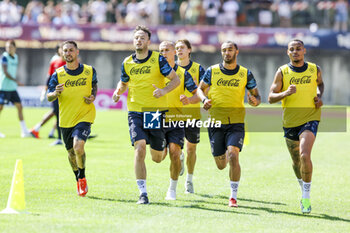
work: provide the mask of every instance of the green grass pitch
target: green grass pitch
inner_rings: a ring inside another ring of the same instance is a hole
[[[311,193],[312,213],[308,215],[301,215],[299,204],[301,192],[291,166],[291,161],[284,140],[282,132],[276,133],[249,133],[249,144],[244,147],[240,157],[242,175],[238,193],[239,208],[232,209],[227,206],[230,192],[228,169],[219,172],[210,153],[210,147],[207,133],[203,131],[197,151],[198,155],[194,179],[195,195],[184,194],[185,175],[179,178],[176,201],[164,201],[169,182],[169,156],[160,165],[152,162],[148,150],[146,155],[147,177],[147,188],[151,204],[144,206],[136,205],[138,194],[133,167],[133,149],[130,144],[127,121],[127,113],[122,111],[98,111],[96,121],[92,128],[92,134],[98,134],[97,138],[89,140],[86,145],[87,162],[86,175],[90,191],[84,199],[76,195],[76,184],[63,146],[48,146],[54,140],[46,138],[53,123],[52,120],[40,130],[41,139],[28,138],[20,139],[20,128],[15,109],[6,106],[0,116],[0,132],[6,134],[6,138],[0,138],[0,210],[5,209],[10,189],[13,172],[16,159],[22,159],[27,214],[15,215],[0,215],[0,232],[144,232],[302,232],[350,232],[350,171],[349,148],[350,130],[348,125],[346,133],[319,133],[312,152],[312,158],[314,170]],[[48,109],[38,108],[24,108],[24,115],[29,128],[39,121]]]

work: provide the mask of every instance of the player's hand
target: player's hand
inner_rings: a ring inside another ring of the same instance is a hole
[[[158,86],[157,88],[155,84],[152,84],[155,89],[153,92],[153,96],[156,98],[159,98],[165,95],[166,94],[164,90],[163,89],[159,89]]]
[[[90,97],[84,97],[85,101],[85,103],[90,104],[95,100],[95,96],[93,95],[88,96]]]
[[[20,86],[24,86],[24,84],[22,82],[18,81],[16,81],[17,85]]]
[[[259,102],[254,95],[251,95],[250,92],[247,92],[248,98],[248,103],[252,106],[258,106],[259,104]]]
[[[206,110],[210,109],[212,106],[211,102],[213,101],[210,99],[206,99],[204,102],[203,108]]]
[[[64,84],[62,83],[63,84],[58,84],[55,89],[56,95],[57,96],[61,96],[59,95],[63,92],[64,88]]]
[[[112,99],[116,104],[118,102],[121,96],[122,95],[119,95],[115,92],[114,91],[112,98]]]
[[[186,105],[190,104],[190,102],[187,96],[182,94],[181,96],[180,94],[180,101],[184,104],[182,105]]]
[[[290,85],[286,91],[286,96],[289,96],[295,93],[296,93],[296,86],[294,85]]]
[[[314,96],[314,101],[316,109],[317,108],[321,108],[319,107],[323,106],[323,102],[321,98],[321,97],[316,96],[315,98]]]

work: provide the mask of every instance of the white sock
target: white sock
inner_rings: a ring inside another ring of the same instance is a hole
[[[230,181],[231,193],[231,198],[235,198],[233,199],[237,200],[237,195],[239,183],[239,181],[235,182],[236,181]]]
[[[188,172],[187,176],[186,181],[191,182],[192,182],[193,176],[193,174],[189,174]]]
[[[138,179],[136,180],[138,187],[138,188],[140,192],[140,194],[144,193],[147,194],[146,185],[146,180],[144,179]]]
[[[40,123],[38,123],[34,128],[35,131],[39,131],[41,127]]]
[[[178,180],[172,180],[170,177],[170,183],[169,190],[172,190],[176,192],[176,189]]]
[[[300,186],[301,190],[303,190],[303,183],[302,179],[298,179],[297,177],[297,180]]]
[[[49,136],[54,136],[55,128],[52,128],[49,134]]]
[[[30,133],[29,132],[27,128],[24,120],[23,120],[19,122],[21,123],[20,124],[22,132],[22,133],[26,134]]]
[[[309,199],[310,197],[311,186],[311,182],[307,183],[308,182],[303,182],[303,187],[302,198],[306,198]]]

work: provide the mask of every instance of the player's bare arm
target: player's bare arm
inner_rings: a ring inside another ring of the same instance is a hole
[[[64,89],[64,84],[62,83],[63,84],[58,84],[56,87],[54,92],[51,92],[47,94],[47,97],[48,101],[52,102],[53,101],[58,98],[63,91]]]
[[[281,100],[287,96],[289,96],[295,93],[296,93],[296,86],[294,85],[290,85],[286,91],[282,92],[281,93],[283,82],[282,83],[283,78],[282,71],[279,69],[276,73],[274,79],[274,80],[270,89],[270,94],[269,92],[268,100],[270,104],[275,103]]]
[[[247,94],[248,94],[248,103],[252,106],[256,107],[257,106],[261,103],[261,95],[260,97],[259,92],[257,88],[252,88],[254,89],[249,90]]]
[[[127,90],[128,84],[129,83],[123,82],[120,80],[118,83],[117,87],[113,94],[112,98],[114,102],[118,102],[120,98],[121,95]]]
[[[324,85],[322,77],[322,72],[319,66],[317,66],[317,81],[316,79],[317,85],[317,95],[314,99],[315,106],[316,108],[320,108],[323,104],[322,97],[324,90]]]
[[[168,84],[168,85],[161,89],[157,87],[153,83],[153,86],[155,89],[153,93],[153,95],[156,99],[157,98],[161,97],[165,95],[174,89],[179,85],[180,85],[180,80],[178,76],[174,70],[170,71],[172,72],[165,78],[167,78],[171,81]]]
[[[96,97],[98,86],[97,88],[97,83],[96,83],[92,85],[92,91],[90,96],[88,97],[84,97],[85,101],[85,103],[89,104],[93,103]]]
[[[182,105],[195,104],[201,101],[197,94],[197,89],[192,92],[193,95],[190,97],[185,96],[187,95],[180,95],[180,101],[184,104]]]
[[[211,99],[207,99],[209,98],[205,95],[204,91],[210,86],[202,81],[204,80],[202,80],[199,85],[197,89],[197,94],[199,98],[200,98],[204,105],[203,106],[204,109],[206,110],[210,109],[212,105],[211,103]]]

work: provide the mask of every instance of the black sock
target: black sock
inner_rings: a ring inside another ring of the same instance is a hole
[[[81,168],[83,169],[78,168],[78,178],[81,179],[85,178],[85,168]]]
[[[77,170],[75,171],[73,171],[75,175],[76,181],[78,181],[78,177],[79,171]]]

